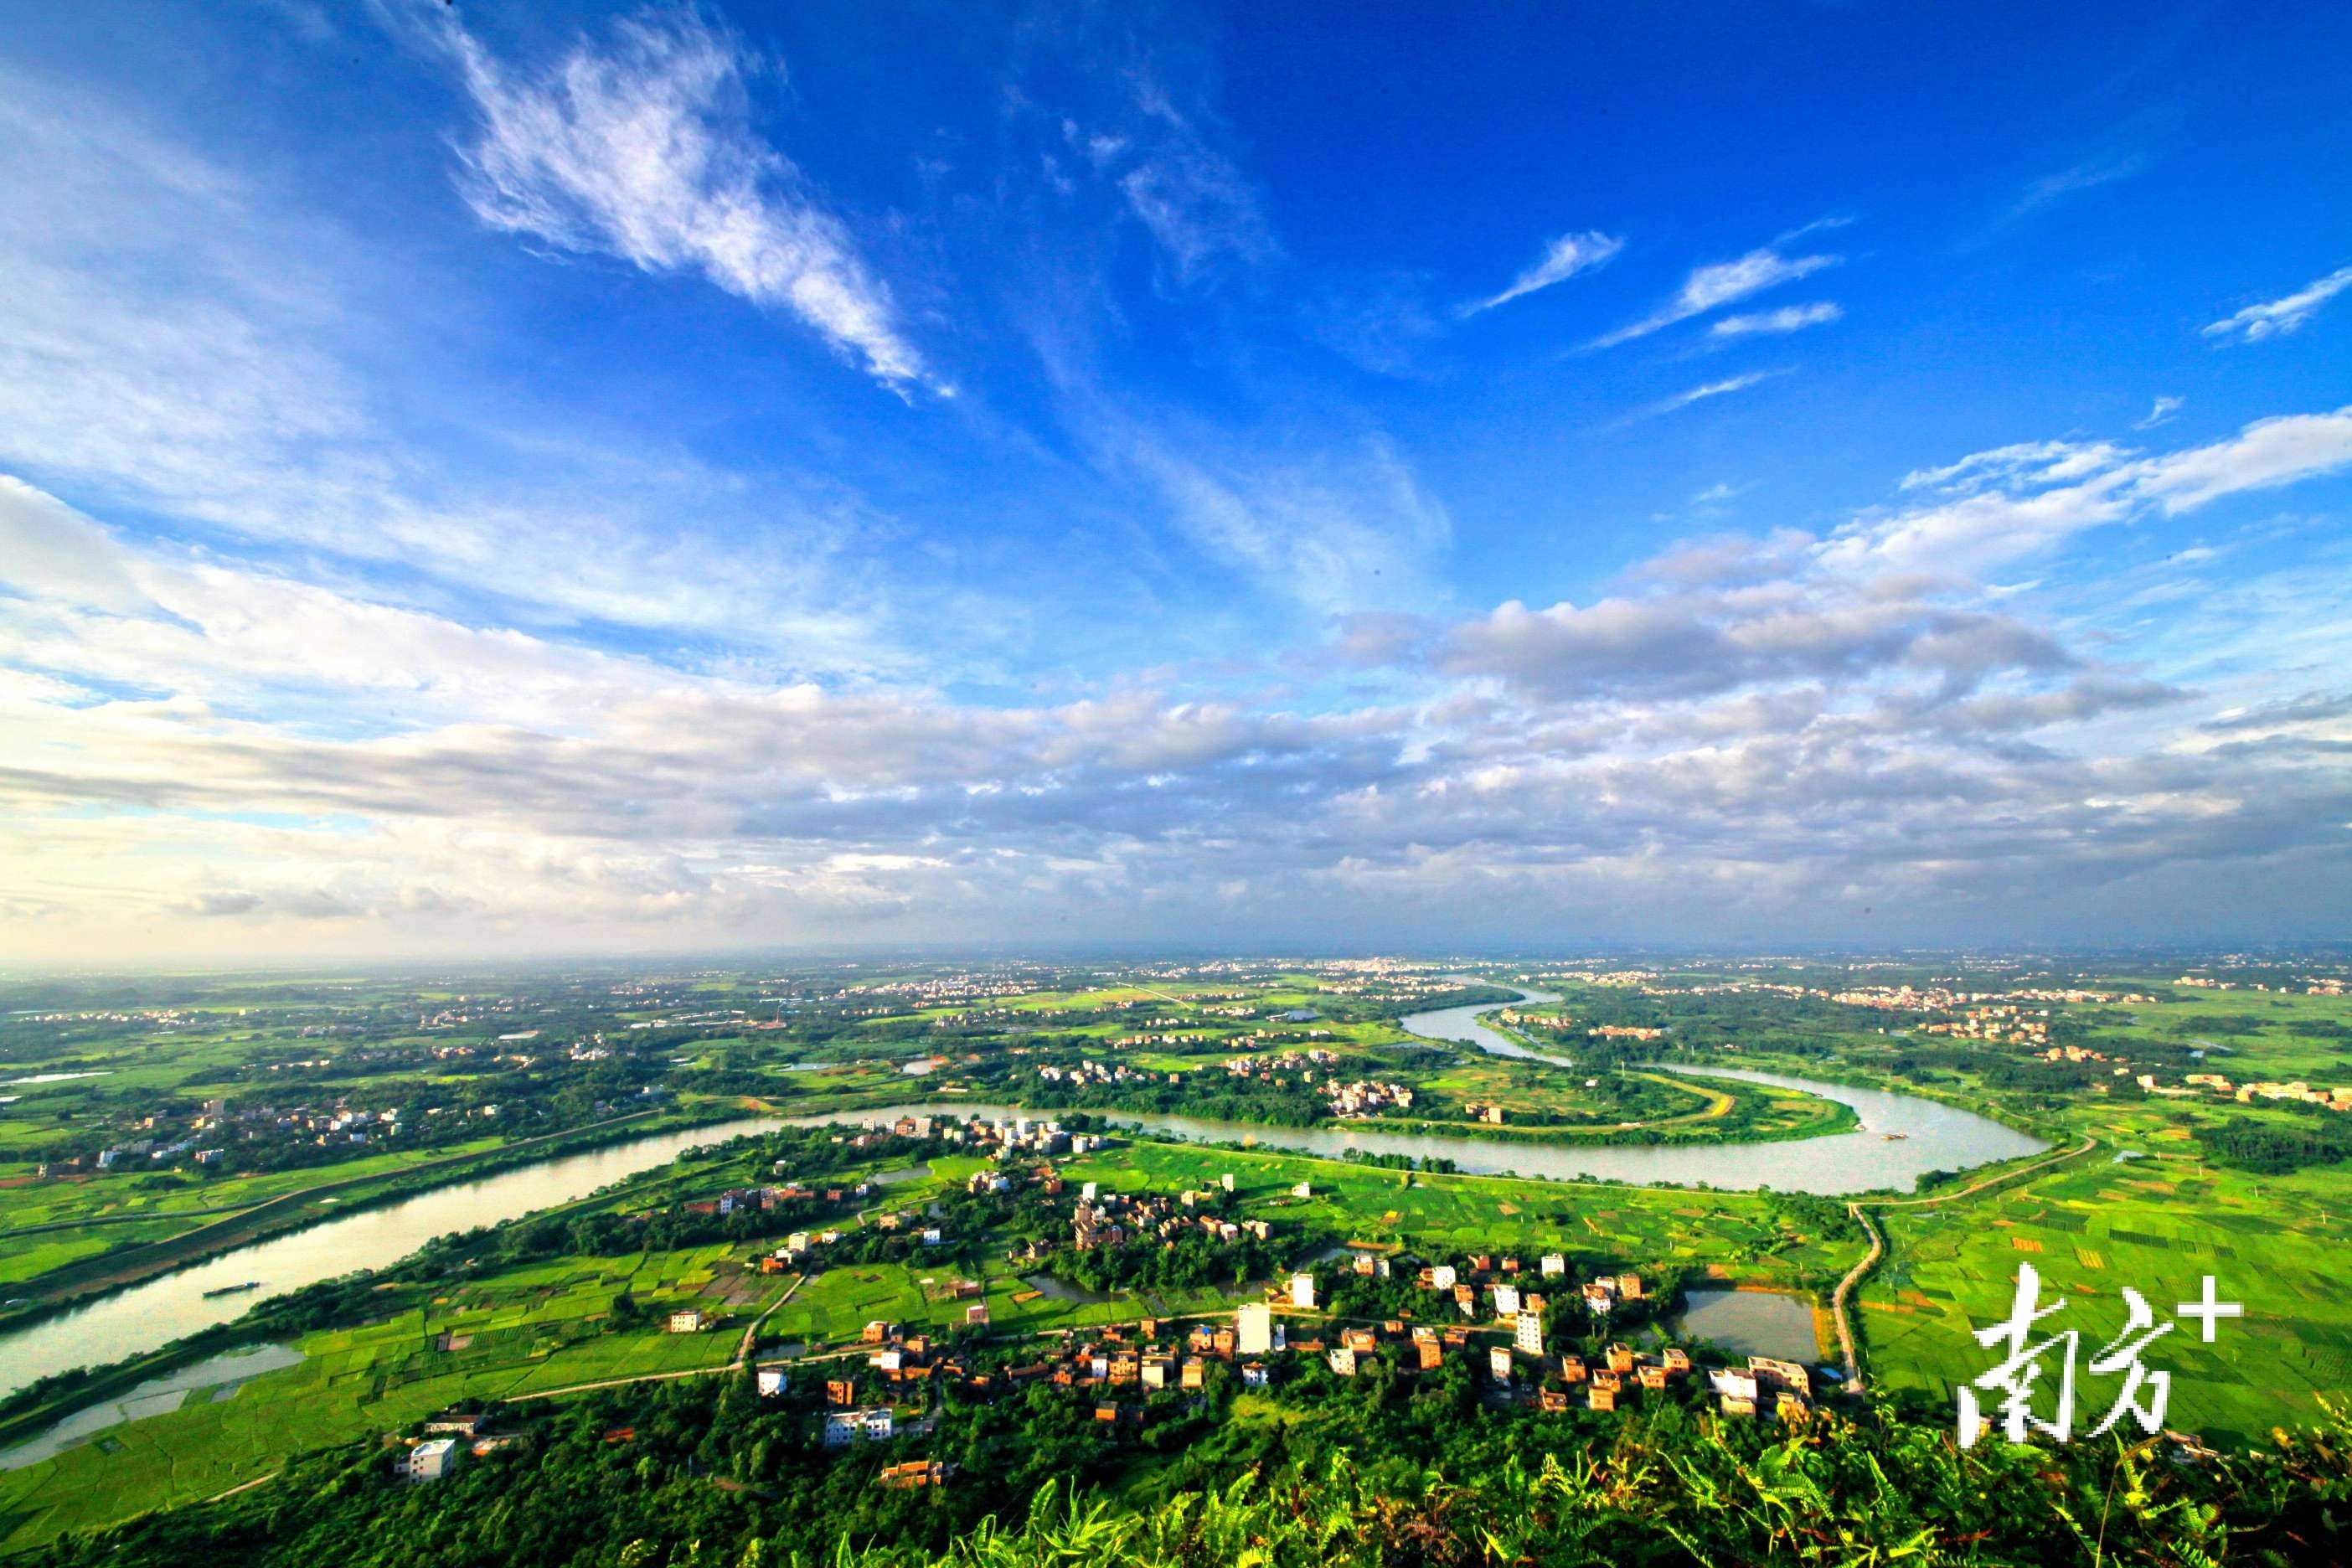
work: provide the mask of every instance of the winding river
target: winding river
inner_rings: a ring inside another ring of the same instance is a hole
[[[357,1270],[387,1267],[439,1235],[483,1226],[580,1198],[624,1178],[667,1163],[686,1149],[788,1125],[853,1124],[912,1116],[1009,1118],[1046,1114],[947,1098],[797,1118],[750,1118],[638,1139],[428,1191],[217,1256],[0,1337],[0,1394],[70,1367],[114,1362],[241,1316],[255,1300]],[[1186,1139],[1242,1142],[1338,1159],[1350,1151],[1445,1159],[1464,1172],[1750,1189],[1760,1185],[1832,1195],[1885,1187],[1908,1191],[1923,1171],[1960,1169],[2036,1153],[2045,1145],[1990,1120],[1919,1098],[1732,1068],[1685,1069],[1797,1089],[1854,1107],[1863,1125],[1853,1131],[1793,1142],[1742,1144],[1581,1145],[1377,1131],[1369,1127],[1282,1128],[1171,1114],[1118,1113],[1116,1121],[1145,1132]],[[1508,1040],[1476,1021],[1491,1006],[1438,1010],[1404,1018],[1404,1028],[1433,1039],[1473,1044],[1496,1054],[1561,1063]],[[259,1293],[205,1298],[204,1291],[258,1280]],[[1530,991],[1521,1000],[1554,999]]]
[[[1532,1050],[1481,1022],[1481,1015],[1496,1011],[1499,1006],[1517,1005],[1485,1003],[1414,1014],[1402,1018],[1400,1025],[1405,1031],[1427,1039],[1471,1044],[1492,1055],[1543,1062],[1566,1068],[1573,1065],[1571,1058]],[[1559,994],[1520,987],[1518,1002],[1543,1004],[1559,1000]],[[1455,977],[1468,984],[1485,984],[1471,977]]]
[[[757,1117],[648,1136],[445,1186],[225,1252],[0,1337],[0,1394],[72,1367],[105,1363],[160,1348],[174,1339],[242,1317],[256,1300],[351,1272],[389,1266],[438,1236],[480,1227],[580,1198],[629,1176],[667,1163],[688,1148],[774,1128],[777,1119]],[[257,1280],[260,1290],[206,1299],[204,1292]]]

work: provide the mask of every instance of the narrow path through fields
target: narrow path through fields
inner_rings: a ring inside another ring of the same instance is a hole
[[[1847,1203],[1848,1213],[1863,1226],[1871,1243],[1864,1256],[1840,1281],[1832,1294],[1832,1314],[1845,1372],[1847,1391],[1859,1393],[1863,1386],[1863,1377],[1847,1308],[1853,1292],[1885,1253],[1884,1236],[1864,1212],[1866,1208],[1928,1206],[1950,1202],[2085,1154],[2097,1145],[2096,1136],[2087,1133],[2082,1145],[2011,1170],[1986,1176],[1958,1190],[1921,1198],[1854,1200]]]

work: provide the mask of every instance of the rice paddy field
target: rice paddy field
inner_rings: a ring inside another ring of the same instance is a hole
[[[1860,1318],[1870,1365],[1882,1388],[1916,1391],[1948,1405],[1956,1387],[1990,1369],[2000,1357],[1977,1346],[1969,1331],[2008,1317],[2020,1265],[2031,1262],[2041,1279],[2042,1304],[2063,1298],[2067,1308],[2035,1330],[2037,1338],[2073,1328],[2081,1331],[2076,1434],[2103,1419],[2123,1380],[2087,1376],[2088,1360],[2125,1327],[2124,1288],[2137,1289],[2160,1322],[2176,1325],[2147,1351],[2145,1364],[2173,1373],[2167,1424],[2233,1447],[2281,1425],[2317,1419],[2320,1396],[2352,1393],[2352,1300],[2345,1263],[2352,1177],[2337,1170],[2263,1177],[2213,1167],[2197,1157],[2178,1130],[2114,1121],[2093,1152],[2002,1191],[1948,1205],[1879,1209],[1891,1255],[1862,1295]],[[2242,1303],[2243,1317],[2218,1322],[2209,1345],[2198,1322],[2176,1320],[2178,1305],[2201,1300],[2205,1276],[2213,1276],[2219,1299]]]

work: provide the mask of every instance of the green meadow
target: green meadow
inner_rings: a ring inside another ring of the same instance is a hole
[[[2318,1418],[2318,1397],[2352,1392],[2352,1292],[2345,1289],[2344,1253],[2352,1205],[2352,1174],[2338,1169],[2263,1177],[2218,1168],[2200,1159],[2176,1130],[2116,1121],[2099,1129],[2103,1141],[2092,1152],[2000,1191],[1950,1205],[1879,1209],[1892,1252],[1863,1293],[1860,1318],[1870,1365],[1882,1388],[1915,1391],[1948,1405],[1954,1388],[1990,1369],[1998,1358],[1977,1346],[1969,1331],[2008,1317],[2020,1264],[2031,1262],[2041,1278],[2043,1305],[2063,1297],[2070,1305],[2035,1331],[2082,1331],[2077,1434],[2104,1416],[2121,1380],[2087,1378],[2087,1359],[2125,1327],[2124,1288],[2137,1289],[2162,1322],[2177,1325],[2147,1350],[2144,1363],[2173,1373],[2168,1425],[2234,1445],[2279,1426]],[[2195,1321],[2175,1321],[2175,1306],[2200,1299],[2203,1277],[2214,1276],[2220,1299],[2243,1303],[2244,1317],[2217,1323],[2210,1345]]]
[[[268,1473],[297,1453],[403,1427],[460,1399],[509,1399],[583,1384],[723,1366],[732,1359],[742,1331],[783,1296],[793,1280],[744,1268],[730,1248],[715,1247],[614,1258],[569,1258],[501,1272],[437,1298],[395,1306],[364,1326],[314,1333],[293,1342],[306,1358],[300,1365],[255,1378],[226,1400],[198,1390],[177,1410],[110,1427],[96,1439],[21,1469],[0,1471],[0,1552],[171,1503],[211,1496]],[[719,1327],[698,1334],[670,1334],[660,1327],[663,1313],[689,1305],[719,1316]],[[648,1310],[643,1330],[614,1332],[608,1323],[614,1299],[625,1291]]]

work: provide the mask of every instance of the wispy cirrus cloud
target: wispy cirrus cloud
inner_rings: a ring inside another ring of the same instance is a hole
[[[644,12],[616,23],[609,47],[583,41],[548,71],[518,76],[462,29],[449,35],[481,125],[478,136],[462,149],[461,190],[483,223],[577,252],[607,252],[652,273],[696,272],[732,295],[795,316],[887,387],[952,394],[907,337],[890,292],[803,173],[753,127],[747,81],[759,64],[741,43],[689,9]]]
[[[1238,454],[1223,446],[1180,451],[1162,436],[1131,431],[1129,460],[1159,487],[1179,529],[1214,561],[1245,574],[1268,593],[1330,616],[1423,600],[1431,594],[1431,563],[1451,538],[1452,523],[1444,505],[1423,489],[1392,445],[1376,437],[1358,449],[1290,458]]]
[[[1721,340],[1749,336],[1784,334],[1841,320],[1844,311],[1835,301],[1822,301],[1801,305],[1783,307],[1773,310],[1729,316],[1710,324],[1709,336]]]
[[[1822,253],[1789,257],[1781,249],[1818,227],[1840,226],[1841,219],[1801,228],[1734,259],[1695,268],[1675,296],[1647,317],[1602,336],[1591,346],[1598,349],[1619,345],[1843,263],[1843,256]]]
[[[2282,298],[2248,306],[2201,329],[2204,336],[2224,342],[2252,342],[2297,331],[2318,313],[2330,300],[2352,287],[2352,265],[2347,265]]]
[[[2030,183],[2001,219],[2004,225],[2020,221],[2074,195],[2134,177],[2147,167],[2147,160],[2137,153],[2116,158],[2089,160]]]
[[[1098,170],[1123,166],[1116,184],[1129,210],[1162,250],[1181,284],[1195,283],[1224,263],[1256,264],[1278,257],[1280,248],[1265,216],[1257,189],[1211,133],[1216,121],[1205,107],[1188,111],[1160,84],[1145,77],[1135,87],[1136,122],[1128,135],[1098,133],[1084,139],[1085,154]]]
[[[1744,391],[1763,382],[1790,373],[1790,366],[1738,375],[1703,384],[1654,403],[1639,412],[1643,417],[1673,412],[1700,402]]]
[[[1466,319],[1607,264],[1622,251],[1624,239],[1597,231],[1567,233],[1549,242],[1542,256],[1516,277],[1504,289],[1487,298],[1468,301],[1457,308],[1457,316]]]
[[[2143,431],[2155,428],[2169,422],[2186,404],[2186,397],[2175,395],[2159,395],[2155,398],[2149,414],[2133,424],[2134,430]]]

